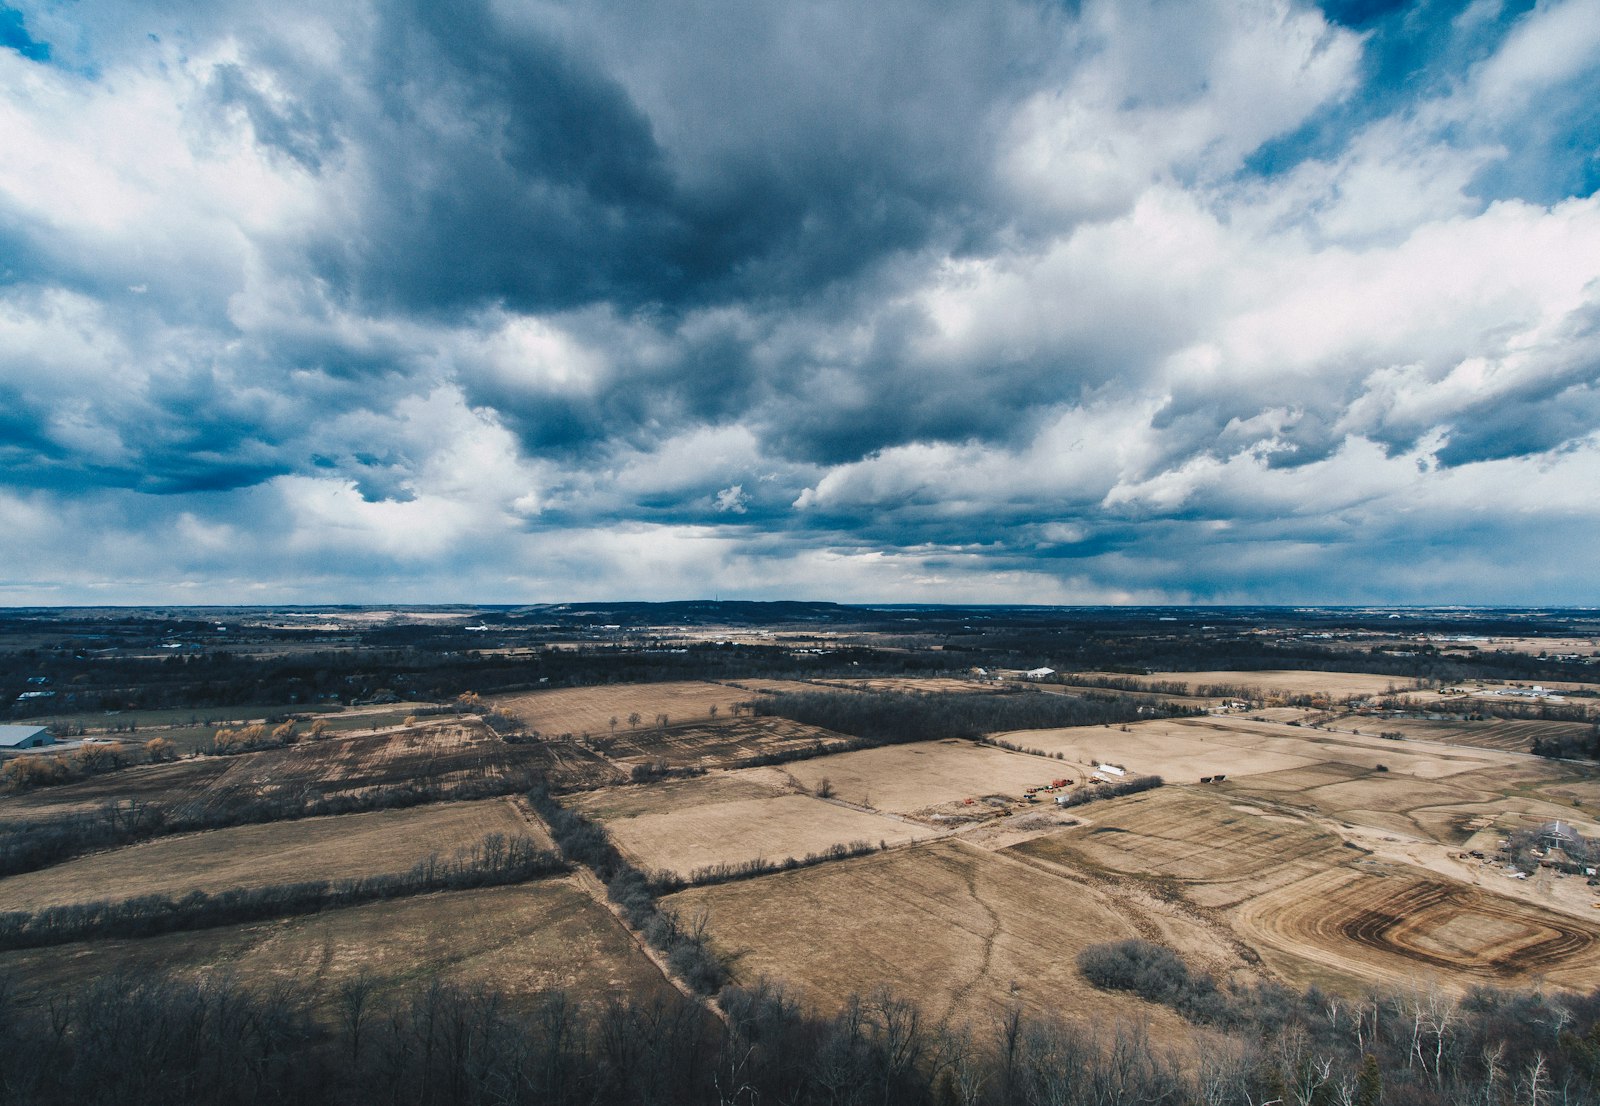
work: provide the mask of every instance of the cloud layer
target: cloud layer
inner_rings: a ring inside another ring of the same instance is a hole
[[[1305,5],[1278,1],[882,4],[391,2],[334,5],[36,0],[0,10],[0,602],[495,601],[703,595],[941,601],[1593,602],[1600,581],[1600,134],[1600,1]]]

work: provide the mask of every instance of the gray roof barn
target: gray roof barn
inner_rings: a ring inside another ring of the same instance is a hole
[[[44,726],[0,725],[0,751],[35,748],[56,744],[56,740]]]

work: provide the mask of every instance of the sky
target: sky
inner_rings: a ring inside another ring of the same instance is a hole
[[[973,603],[1600,604],[1600,0],[1292,3],[1257,0],[636,0],[278,0],[0,0],[0,605],[479,602],[707,598]]]

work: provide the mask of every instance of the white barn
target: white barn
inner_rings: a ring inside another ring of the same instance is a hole
[[[56,744],[56,740],[44,726],[0,725],[0,752],[7,751],[37,748]]]

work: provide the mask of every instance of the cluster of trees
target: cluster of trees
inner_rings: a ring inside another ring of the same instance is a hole
[[[518,883],[569,870],[556,854],[536,847],[530,838],[490,834],[465,854],[446,861],[433,855],[406,872],[329,881],[319,880],[227,890],[214,894],[196,890],[176,898],[164,895],[144,895],[116,901],[98,901],[0,913],[0,949],[30,948],[104,937],[146,937],[168,932],[199,929],[319,911],[431,892]]]
[[[608,898],[617,905],[630,925],[664,956],[675,974],[701,995],[714,995],[729,980],[727,969],[712,950],[706,937],[704,916],[686,925],[674,912],[662,909],[656,901],[659,887],[670,886],[677,878],[665,872],[650,876],[631,865],[615,847],[603,827],[579,813],[561,806],[543,785],[529,792],[529,801],[545,821],[565,860],[587,866],[606,885]]]
[[[86,744],[69,752],[16,755],[0,763],[0,790],[19,792],[68,783],[138,764],[167,762],[177,758],[177,748],[171,740],[157,737],[138,745],[120,743]]]
[[[0,1093],[6,1100],[51,1106],[98,1101],[143,1106],[183,1101],[228,1105],[275,1102],[361,1106],[558,1106],[788,1103],[794,1106],[1096,1106],[1109,1104],[1335,1106],[1541,1106],[1594,1102],[1600,1091],[1600,994],[1558,996],[1483,990],[1458,999],[1436,992],[1375,993],[1357,1001],[1278,988],[1218,992],[1227,1017],[1212,1019],[1203,1046],[1181,1058],[1135,1023],[1085,1025],[1011,1008],[967,1026],[938,1021],[884,989],[851,999],[831,1015],[808,1010],[779,985],[761,982],[720,992],[724,1023],[672,991],[643,1002],[584,1002],[556,991],[519,1004],[492,989],[435,982],[400,992],[356,976],[327,997],[289,986],[253,993],[224,976],[193,980],[124,973],[47,1006],[21,1004],[16,988],[0,985],[0,1016],[9,1046],[0,1052]],[[1133,959],[1156,1002],[1192,991],[1192,974],[1178,962]],[[1181,969],[1190,983],[1169,983]]]
[[[881,744],[952,738],[974,738],[997,731],[1125,723],[1149,716],[1172,716],[1190,713],[1186,708],[1168,704],[1156,705],[1112,694],[1074,696],[1019,689],[1000,693],[838,692],[788,692],[760,697],[752,703],[757,714],[776,715]]]
[[[646,783],[675,778],[692,778],[706,775],[706,769],[695,766],[674,767],[664,760],[658,760],[633,766],[630,772],[630,780],[634,783]]]
[[[1570,735],[1534,738],[1529,749],[1533,754],[1553,759],[1600,759],[1600,726],[1596,726],[1594,733],[1587,735]]]
[[[1136,775],[1104,783],[1095,783],[1064,794],[1056,801],[1060,807],[1072,807],[1095,801],[1151,790],[1163,786],[1164,778],[1158,775]]]

